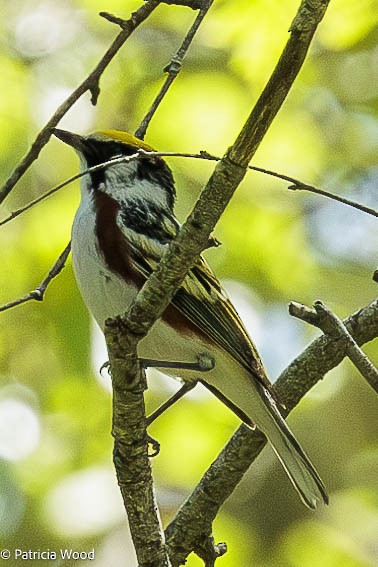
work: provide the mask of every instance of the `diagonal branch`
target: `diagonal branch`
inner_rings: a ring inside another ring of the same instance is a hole
[[[314,303],[314,309],[292,301],[289,306],[289,310],[290,314],[320,328],[324,334],[328,335],[334,339],[339,341],[339,347],[341,351],[343,348],[346,354],[354,364],[361,374],[375,391],[378,394],[378,371],[364,352],[360,348],[342,321],[327,307],[319,300]]]
[[[105,331],[114,384],[122,385],[123,403],[137,392],[139,396],[135,401],[137,406],[141,403],[142,391],[138,377],[136,361],[138,343],[147,333],[152,325],[168,305],[176,289],[180,286],[197,257],[207,246],[209,237],[214,227],[244,176],[250,161],[286,97],[303,63],[318,24],[321,20],[328,4],[328,0],[303,0],[291,29],[291,35],[278,63],[268,83],[235,142],[216,167],[194,208],[156,270],[150,277],[136,297],[128,311],[121,319],[115,318],[117,330],[111,320],[106,323]],[[138,425],[130,423],[131,431],[119,430],[120,437],[131,434],[135,440],[145,435],[146,419],[140,419]],[[180,564],[175,554],[170,554],[173,567]],[[124,443],[124,461],[127,462],[130,456]],[[146,443],[141,454],[141,466],[146,453]],[[113,351],[114,341],[117,345],[117,350]]]
[[[58,276],[64,267],[70,252],[71,248],[71,242],[69,242],[52,267],[47,275],[41,283],[37,288],[31,291],[26,295],[20,298],[2,306],[0,306],[0,312],[2,312],[19,305],[32,300],[43,301],[45,293],[48,286],[53,279]]]
[[[198,542],[211,534],[212,523],[221,507],[234,490],[247,470],[266,444],[266,438],[257,430],[253,431],[242,425],[235,433],[217,458],[206,472],[192,493],[181,507],[166,531],[167,544],[170,550],[170,556],[176,558],[173,567],[181,565],[191,551],[196,548]],[[287,414],[295,407],[307,392],[345,357],[345,352],[340,348],[339,340],[327,335],[323,335],[311,343],[284,371],[275,383],[274,388],[278,397],[285,406]],[[345,326],[353,337],[357,344],[361,345],[378,337],[378,299],[369,305],[353,314],[344,321]]]
[[[197,257],[206,247],[211,233],[238,186],[244,177],[249,163],[286,97],[303,63],[318,24],[321,20],[328,4],[328,0],[303,0],[291,29],[291,35],[276,67],[269,81],[233,145],[217,165],[194,208],[157,268],[138,294],[125,316],[126,325],[136,338],[136,342],[146,335],[151,326],[169,304],[175,291],[183,281]]]
[[[82,95],[88,91],[92,93],[92,103],[96,104],[99,93],[99,81],[102,74],[117,53],[132,33],[151,13],[159,5],[159,0],[150,0],[133,13],[130,19],[126,21],[123,28],[94,69],[89,75],[69,96],[59,107],[44,127],[37,136],[30,149],[11,174],[3,186],[0,190],[0,204],[4,201],[13,188],[32,164],[38,157],[40,152],[50,139],[52,130],[73,105]]]
[[[203,20],[210,8],[214,0],[202,0],[202,6],[195,20],[184,39],[180,47],[169,63],[163,70],[168,74],[160,90],[154,100],[151,106],[135,133],[136,138],[144,139],[148,127],[150,122],[166,94],[181,70],[184,58]]]

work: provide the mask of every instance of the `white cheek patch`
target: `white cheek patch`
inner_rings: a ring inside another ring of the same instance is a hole
[[[137,165],[136,161],[107,168],[105,173],[106,183],[106,192],[120,202],[127,200],[132,200],[135,198],[144,200],[164,209],[168,208],[168,195],[166,189],[158,184],[147,179],[139,179],[137,176]]]

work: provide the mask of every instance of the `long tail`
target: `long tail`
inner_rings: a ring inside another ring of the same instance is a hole
[[[255,391],[250,395],[244,395],[243,400],[236,400],[234,390],[233,401],[229,401],[231,396],[227,396],[212,385],[203,381],[204,385],[225,403],[244,421],[250,425],[251,421],[264,433],[285,470],[289,478],[305,505],[314,510],[320,502],[328,503],[328,497],[323,483],[313,465],[299,444],[280,413],[274,400],[268,390],[260,383],[255,382]]]
[[[275,402],[268,391],[261,385],[262,400],[266,408],[266,419],[256,421],[256,425],[263,431],[284,468],[293,485],[301,497],[303,502],[310,508],[315,509],[320,501],[328,505],[328,496],[324,485],[315,468],[301,447],[278,410]]]

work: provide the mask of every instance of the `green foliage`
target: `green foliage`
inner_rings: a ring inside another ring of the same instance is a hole
[[[96,548],[96,566],[135,565],[112,470],[111,405],[108,389],[98,377],[98,367],[107,358],[77,292],[70,264],[49,288],[44,304],[28,304],[0,314],[0,547],[29,549]],[[229,552],[218,565],[245,567],[367,567],[373,565],[377,520],[373,473],[378,455],[374,448],[375,396],[346,362],[312,392],[291,418],[295,432],[315,461],[330,492],[330,508],[313,514],[302,507],[271,453],[265,450],[216,520],[215,536],[229,543]],[[364,215],[318,197],[286,191],[286,183],[250,172],[215,231],[223,246],[205,253],[218,275],[229,283],[242,317],[251,318],[251,331],[273,376],[300,352],[313,332],[284,313],[291,299],[308,302],[320,298],[334,306],[340,315],[347,315],[373,299],[376,287],[371,281],[376,225]],[[304,68],[285,105],[258,152],[254,163],[319,185],[371,205],[377,174],[374,75],[375,1],[335,0],[321,25]],[[269,75],[287,39],[287,31],[298,4],[293,0],[279,2],[218,0],[211,9],[178,78],[152,122],[146,140],[160,150],[224,152],[232,142]],[[14,0],[3,5],[0,107],[0,158],[2,178],[6,178],[51,113],[93,67],[118,31],[95,14],[104,9],[126,17],[138,2],[78,0],[47,2]],[[162,69],[175,51],[194,14],[185,8],[161,6],[121,51],[101,80],[102,93],[94,109],[86,95],[62,121],[62,127],[83,133],[103,127],[135,130],[162,81]],[[161,453],[153,462],[159,502],[167,522],[239,423],[229,411],[199,388],[151,427],[151,434],[162,443]],[[76,183],[0,230],[1,261],[0,304],[6,303],[37,286],[68,240],[79,189]],[[2,217],[77,171],[77,159],[56,140],[52,141],[6,202]],[[171,158],[170,163],[178,184],[178,215],[183,220],[212,169],[212,163]],[[153,408],[167,396],[172,382],[151,373],[147,404]],[[198,558],[189,557],[188,567],[200,565]]]

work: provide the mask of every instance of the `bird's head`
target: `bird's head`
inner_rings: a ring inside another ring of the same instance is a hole
[[[134,196],[150,200],[165,198],[168,207],[172,209],[174,204],[175,194],[174,180],[170,169],[164,160],[158,157],[140,157],[132,160],[108,165],[90,173],[82,183],[85,192],[99,189],[117,199],[123,200]],[[53,129],[54,135],[62,141],[75,149],[79,156],[83,170],[106,163],[115,158],[127,157],[136,154],[138,150],[155,151],[152,147],[128,132],[113,130],[98,131],[85,136],[59,129]]]
[[[130,133],[116,130],[107,130],[94,132],[86,136],[82,136],[65,130],[57,129],[53,130],[54,135],[62,141],[76,150],[80,157],[84,157],[88,166],[94,166],[119,156],[128,156],[134,154],[140,149],[147,151],[154,151],[154,148],[150,146]]]

